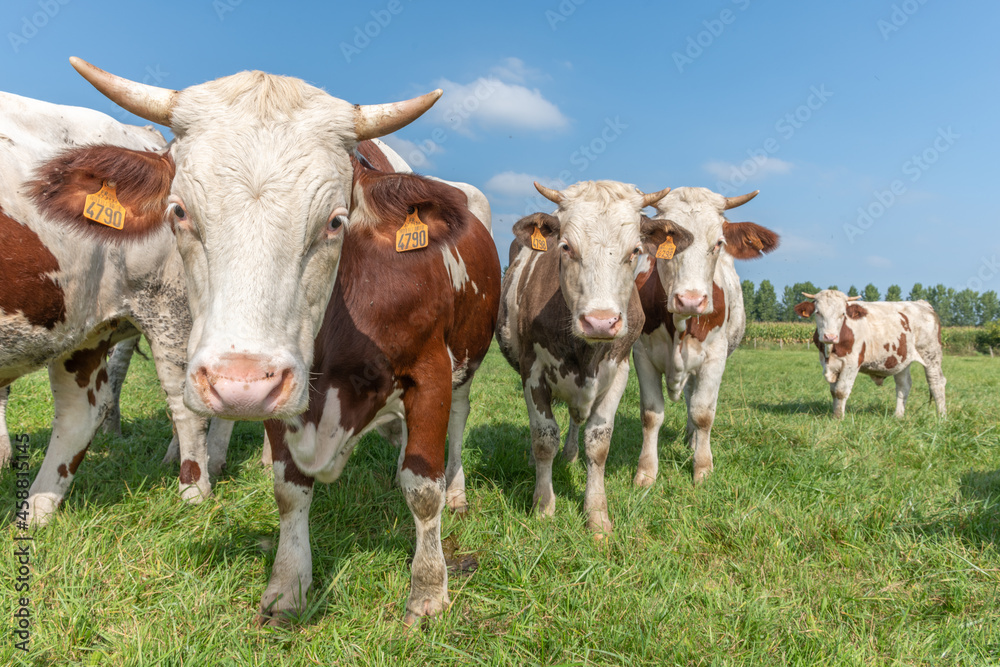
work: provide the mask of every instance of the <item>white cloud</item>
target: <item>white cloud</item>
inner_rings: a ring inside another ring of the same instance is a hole
[[[528,67],[521,59],[515,57],[511,57],[503,60],[500,65],[494,67],[490,70],[496,77],[506,81],[519,84],[523,84],[529,80],[548,80],[551,78],[540,70]]]
[[[890,259],[879,256],[872,255],[865,258],[865,263],[869,266],[880,269],[886,269],[893,268],[894,264]]]
[[[484,185],[485,189],[497,195],[514,198],[529,197],[538,194],[533,184],[535,180],[548,186],[550,180],[534,175],[510,171],[506,171],[497,174],[490,178]]]
[[[741,181],[751,178],[765,178],[771,175],[788,173],[793,167],[792,163],[772,157],[766,157],[762,159],[750,158],[739,164],[723,161],[710,161],[702,166],[709,173],[722,180],[731,180],[737,175],[741,176]]]
[[[780,244],[777,252],[786,257],[801,258],[811,261],[818,257],[832,258],[837,255],[835,248],[830,244],[808,238],[787,233],[776,228],[780,236]]]
[[[419,171],[431,169],[434,165],[428,156],[443,152],[439,145],[428,142],[421,144],[393,135],[388,135],[380,138],[384,142],[404,159],[412,169]]]

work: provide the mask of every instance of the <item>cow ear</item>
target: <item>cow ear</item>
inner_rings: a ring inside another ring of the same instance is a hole
[[[682,252],[693,243],[693,235],[688,231],[670,220],[662,219],[652,219],[642,215],[640,227],[641,238],[648,254],[655,256],[659,246],[665,242],[669,235],[675,247],[674,256]]]
[[[794,310],[800,317],[807,318],[811,317],[815,310],[815,304],[811,301],[803,301],[795,306]]]
[[[170,154],[132,150],[116,146],[98,145],[65,151],[36,170],[35,179],[27,184],[28,191],[42,213],[49,217],[63,222],[98,240],[115,242],[140,240],[168,225],[164,215],[175,169]],[[84,216],[88,196],[102,191],[109,192],[114,187],[114,195],[123,209],[122,229],[98,223]]]
[[[850,319],[857,320],[866,316],[868,312],[863,306],[855,303],[849,303],[846,308],[847,315]]]
[[[723,224],[723,233],[726,244],[726,251],[736,259],[754,259],[771,252],[779,246],[779,239],[778,235],[766,228],[751,222],[745,222],[733,223],[726,221]]]
[[[551,249],[560,235],[560,221],[556,216],[538,212],[525,217],[516,222],[513,227],[513,232],[518,242],[524,246],[531,247],[531,237],[536,227],[539,231],[546,240],[547,249]]]

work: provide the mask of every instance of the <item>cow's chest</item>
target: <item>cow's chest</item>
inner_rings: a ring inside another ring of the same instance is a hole
[[[351,391],[342,387],[332,387],[327,391],[322,415],[317,423],[310,422],[298,428],[292,427],[286,431],[286,440],[293,459],[301,472],[322,482],[329,483],[334,481],[340,476],[349,457],[357,443],[363,435],[380,425],[399,419],[405,421],[405,411],[402,399],[402,389],[394,388],[371,418],[359,420],[354,404],[345,393]]]
[[[606,391],[615,377],[619,363],[610,358],[591,361],[587,368],[571,359],[559,359],[536,343],[535,347],[536,357],[527,380],[529,389],[544,384],[548,386],[552,399],[565,402],[575,422],[582,423],[588,419],[595,404]]]

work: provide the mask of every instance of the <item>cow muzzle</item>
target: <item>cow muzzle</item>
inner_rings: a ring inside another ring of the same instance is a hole
[[[675,294],[670,311],[677,314],[694,315],[701,315],[707,310],[708,304],[708,296],[706,293],[689,290],[684,292]]]
[[[224,354],[216,360],[195,366],[189,374],[188,381],[209,412],[217,416],[232,419],[264,419],[283,415],[298,384],[295,377],[294,366],[277,362],[274,358],[261,354]]]
[[[582,333],[587,339],[609,340],[613,339],[621,333],[623,326],[621,314],[608,310],[598,310],[586,313],[579,318],[579,325]]]
[[[837,334],[824,332],[820,337],[821,342],[826,343],[835,343],[839,342],[839,335]]]

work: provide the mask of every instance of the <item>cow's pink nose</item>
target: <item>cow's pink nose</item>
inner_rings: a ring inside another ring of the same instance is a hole
[[[681,314],[701,314],[705,312],[708,302],[708,298],[707,294],[691,291],[676,294],[674,298],[674,312]]]
[[[823,333],[822,338],[823,342],[836,343],[839,339],[839,335],[835,334]]]
[[[290,397],[295,386],[294,373],[291,367],[279,368],[270,363],[271,360],[261,355],[249,355],[231,354],[225,355],[216,362],[198,367],[190,378],[206,406],[218,416],[230,418],[256,419],[267,418],[283,407]]]
[[[620,314],[612,311],[602,310],[589,312],[580,317],[580,326],[582,331],[587,338],[606,339],[611,339],[617,336],[622,328],[622,320]]]

